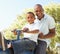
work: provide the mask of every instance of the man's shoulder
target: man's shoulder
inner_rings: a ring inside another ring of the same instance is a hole
[[[40,21],[40,20],[36,18],[34,22],[35,23],[39,23]]]
[[[45,17],[47,21],[55,20],[54,19],[54,18],[48,14],[45,14]]]

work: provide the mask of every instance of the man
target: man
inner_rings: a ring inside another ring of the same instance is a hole
[[[41,32],[38,37],[38,46],[36,48],[35,54],[46,54],[46,50],[47,46],[50,42],[50,38],[51,38],[55,36],[55,23],[54,19],[50,16],[44,13],[44,10],[42,6],[43,5],[37,4],[34,6],[35,15],[36,13],[37,19],[35,21],[37,24],[38,22],[40,26],[40,30]]]

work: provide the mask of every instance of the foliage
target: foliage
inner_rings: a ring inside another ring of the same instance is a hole
[[[46,13],[47,13],[52,16],[55,20],[55,21],[59,21],[60,23],[60,4],[56,4],[58,5],[51,3],[53,4],[50,4],[44,7]]]
[[[60,42],[60,23],[56,23],[56,40],[54,41],[59,42]]]

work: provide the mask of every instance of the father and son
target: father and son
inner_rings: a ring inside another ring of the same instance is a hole
[[[24,38],[22,38],[21,40],[17,41],[12,44],[15,44],[16,46],[18,46],[20,52],[23,52],[24,50],[28,50],[28,49],[34,51],[34,54],[46,54],[46,49],[48,44],[49,45],[50,44],[50,38],[54,37],[55,36],[55,21],[54,21],[54,18],[51,17],[52,17],[46,14],[46,13],[44,13],[44,9],[43,9],[42,5],[39,4],[37,4],[34,6],[34,12],[35,12],[35,15],[34,14],[33,12],[27,12],[27,14],[26,14],[26,19],[28,23],[22,29],[21,33],[23,33],[24,34]],[[15,31],[13,32],[15,34],[17,33]],[[11,47],[14,48],[14,46]],[[17,54],[17,52],[14,53]],[[16,50],[18,50],[17,48]],[[36,16],[35,16],[36,15]]]

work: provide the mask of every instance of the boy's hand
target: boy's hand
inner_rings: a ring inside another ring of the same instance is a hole
[[[16,29],[15,28],[12,32],[15,34],[13,35],[17,35]]]
[[[27,32],[29,29],[27,28],[23,28],[23,32]]]

